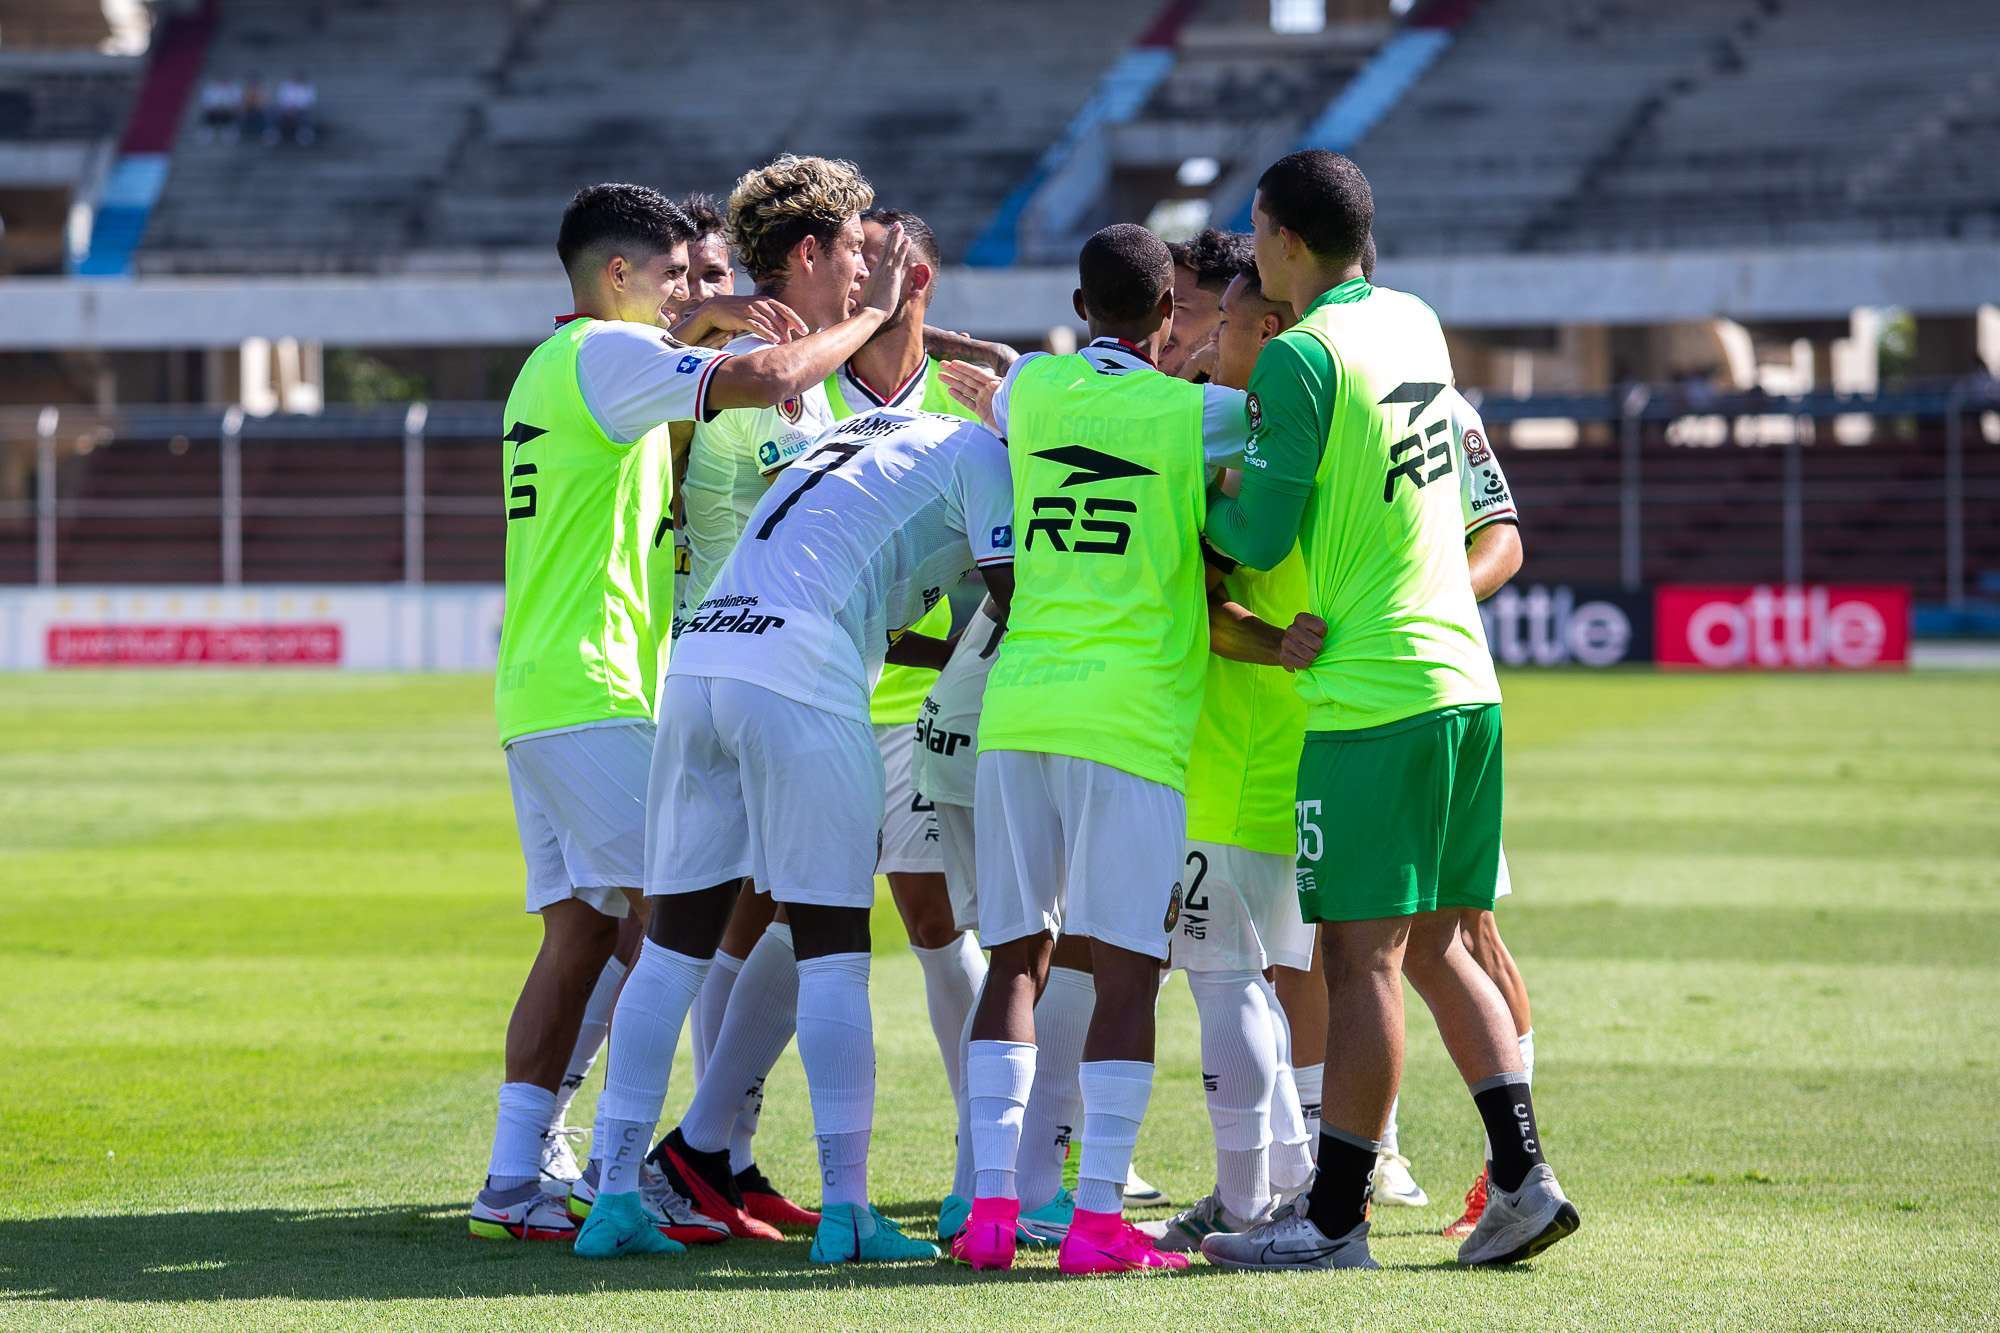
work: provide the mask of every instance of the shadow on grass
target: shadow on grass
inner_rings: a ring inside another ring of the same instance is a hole
[[[829,1268],[807,1261],[808,1237],[776,1243],[734,1242],[695,1248],[683,1257],[603,1262],[579,1261],[566,1244],[475,1241],[466,1234],[462,1202],[373,1208],[217,1211],[120,1216],[79,1216],[0,1222],[0,1311],[19,1300],[97,1300],[168,1303],[277,1297],[305,1300],[371,1300],[576,1294],[600,1291],[797,1291],[1056,1281],[1053,1254],[1024,1255],[1018,1267],[1005,1274],[977,1274],[949,1262]],[[1185,1274],[1151,1280],[1258,1280],[1198,1264]],[[1408,1271],[1459,1271],[1449,1262],[1390,1265]],[[897,1213],[922,1216],[914,1205]]]

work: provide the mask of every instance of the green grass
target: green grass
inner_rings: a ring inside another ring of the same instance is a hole
[[[1520,892],[1501,917],[1534,996],[1545,1142],[1586,1222],[1578,1237],[1528,1269],[1463,1274],[1437,1233],[1476,1165],[1477,1120],[1414,1002],[1402,1139],[1436,1205],[1377,1216],[1378,1275],[1252,1276],[1201,1269],[1153,1280],[1061,1281],[1041,1258],[1004,1280],[938,1267],[829,1272],[806,1265],[804,1244],[730,1246],[681,1260],[586,1265],[561,1248],[470,1241],[461,1212],[483,1169],[504,1020],[537,936],[518,908],[521,871],[484,679],[137,673],[9,677],[0,691],[0,1153],[15,1181],[0,1199],[0,1325],[15,1327],[1063,1326],[1934,1326],[1992,1324],[2000,1300],[1992,1253],[2000,1172],[2000,681],[1990,676],[1807,678],[1515,675],[1509,678],[1509,851]],[[874,1188],[885,1209],[921,1229],[949,1178],[950,1111],[913,964],[890,914],[878,916],[875,1005],[881,1050]],[[1190,1003],[1178,983],[1164,1000],[1159,1080],[1139,1159],[1147,1174],[1182,1198],[1204,1190],[1211,1172]],[[809,1112],[796,1059],[775,1076],[760,1151],[772,1176],[809,1193]],[[671,1102],[690,1088],[683,1058]]]

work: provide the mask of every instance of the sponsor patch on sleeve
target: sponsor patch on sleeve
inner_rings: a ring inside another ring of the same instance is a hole
[[[703,363],[703,358],[695,354],[690,353],[683,356],[676,365],[676,373],[685,375],[695,373]]]

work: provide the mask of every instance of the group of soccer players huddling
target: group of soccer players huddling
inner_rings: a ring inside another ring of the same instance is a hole
[[[1439,321],[1418,298],[1373,284],[1372,195],[1351,161],[1317,149],[1280,159],[1260,179],[1249,236],[1212,232],[1172,247],[1136,224],[1105,227],[1082,247],[1074,305],[1091,338],[1075,355],[1026,354],[927,325],[942,265],[922,219],[884,208],[851,163],[787,155],[743,176],[725,204],[613,183],[578,192],[557,241],[575,305],[525,363],[505,412],[506,591],[495,700],[541,946],[511,1019],[489,1174],[470,1211],[475,1236],[573,1241],[577,1255],[604,1259],[811,1228],[815,1263],[955,1260],[1005,1270],[1022,1246],[1055,1248],[1066,1275],[1183,1269],[1193,1252],[1231,1268],[1369,1268],[1370,1203],[1424,1203],[1395,1134],[1406,976],[1427,1003],[1487,1131],[1486,1165],[1452,1228],[1466,1265],[1532,1258],[1579,1225],[1540,1150],[1526,991],[1492,920],[1504,892],[1500,696],[1476,607],[1520,566],[1515,506],[1473,409],[1456,391]],[[923,971],[926,1005],[958,1116],[955,1174],[932,1241],[908,1235],[871,1204],[867,1174],[876,1090],[869,917],[883,874]],[[1211,1193],[1164,1222],[1127,1223],[1126,1201],[1147,1196],[1132,1159],[1153,1088],[1156,1001],[1169,971],[1184,971],[1197,1008],[1216,1173]],[[795,1035],[808,1086],[822,1190],[817,1212],[786,1198],[754,1157],[764,1080]],[[576,1164],[565,1115],[608,1035],[609,1058],[586,1165]],[[691,1027],[696,1088],[682,1123],[656,1138],[677,1048]],[[983,594],[955,631],[950,597],[976,569]]]

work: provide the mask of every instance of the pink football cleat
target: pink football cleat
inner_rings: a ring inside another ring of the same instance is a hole
[[[1189,1255],[1158,1251],[1152,1240],[1124,1220],[1121,1213],[1092,1213],[1079,1208],[1058,1253],[1058,1268],[1065,1275],[1081,1275],[1183,1269],[1189,1265]]]
[[[958,1235],[951,1241],[951,1258],[976,1270],[1005,1270],[1011,1268],[1015,1256],[1017,1227],[1020,1209],[1019,1199],[975,1198],[972,1202],[970,1215]]]

